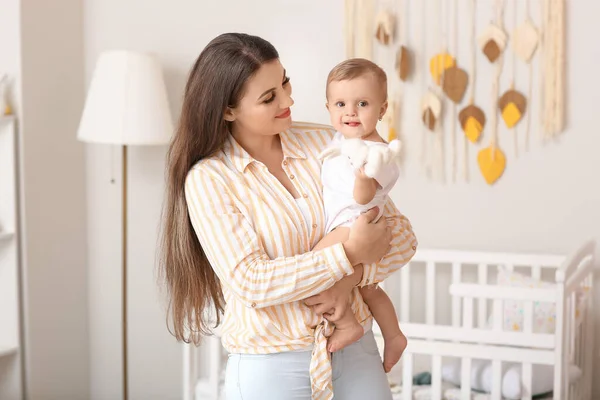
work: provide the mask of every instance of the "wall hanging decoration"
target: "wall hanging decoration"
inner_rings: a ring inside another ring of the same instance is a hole
[[[491,120],[490,123],[492,132],[489,146],[479,151],[477,159],[481,173],[487,183],[490,185],[494,184],[502,175],[506,167],[506,158],[503,152],[499,147],[498,142],[498,111],[495,106],[498,97],[500,76],[501,76],[503,67],[503,56],[501,52],[495,60],[496,68],[495,80],[492,85],[492,111],[490,116]],[[504,0],[496,0],[495,8],[496,18],[496,25],[502,32],[504,5]]]
[[[541,145],[545,144],[565,130],[565,22],[566,0],[539,0],[540,20],[532,18],[533,0],[367,0],[345,0],[345,21],[346,57],[366,57],[381,66],[388,75],[390,99],[388,115],[381,131],[383,138],[389,141],[401,137],[410,144],[410,132],[421,129],[421,146],[416,146],[421,169],[428,180],[439,182],[463,180],[469,183],[472,163],[476,164],[489,185],[502,178],[509,157],[523,157],[533,144],[533,132],[539,131]],[[491,108],[484,108],[478,92],[492,95]],[[509,133],[515,152],[506,153],[505,130]],[[491,9],[490,23],[482,19],[482,3]],[[484,138],[486,143],[475,151],[472,146],[480,144]]]
[[[543,136],[544,140],[552,139],[562,132],[564,128],[564,111],[565,73],[565,18],[564,13],[566,5],[566,0],[541,0],[542,21],[541,52],[543,57],[540,61],[541,69],[541,119]]]
[[[471,48],[470,52],[471,58],[470,74],[471,78],[469,101],[468,105],[461,110],[458,115],[459,121],[464,133],[463,140],[463,177],[468,183],[469,179],[468,155],[469,153],[468,142],[477,143],[480,138],[486,123],[486,118],[482,109],[475,104],[476,72],[476,0],[470,0],[470,16],[471,36],[470,38]]]
[[[442,108],[442,104],[439,98],[436,94],[429,90],[423,97],[421,104],[422,118],[423,123],[425,124],[426,128],[433,132],[440,120]]]
[[[533,66],[531,62],[539,43],[539,34],[531,19],[530,0],[525,0],[526,16],[525,21],[515,28],[513,35],[512,48],[515,55],[524,62],[528,64],[529,75],[528,78],[528,92],[527,97],[531,105],[533,97]],[[526,116],[525,151],[529,151],[531,120],[531,111]]]
[[[344,32],[346,48],[346,57],[349,58],[357,57],[364,58],[369,60],[373,60],[373,28],[374,2],[371,0],[345,0],[345,11]]]
[[[447,68],[442,72],[441,87],[443,92],[452,102],[450,106],[450,110],[451,116],[450,121],[451,143],[451,171],[452,181],[456,183],[457,171],[457,165],[456,161],[457,157],[456,135],[456,122],[454,118],[456,114],[456,105],[461,102],[468,85],[469,78],[467,73],[457,65],[456,59],[454,65]],[[444,14],[452,19],[452,26],[449,21],[447,25],[447,30],[452,32],[452,51],[459,55],[458,40],[458,9],[457,0],[452,0],[451,11]],[[448,39],[448,33],[444,36]]]
[[[518,146],[518,135],[516,126],[522,119],[526,111],[527,105],[527,100],[523,94],[515,89],[516,81],[516,61],[517,57],[515,52],[513,51],[511,55],[511,75],[510,88],[502,95],[498,101],[499,110],[507,128],[513,130],[514,153],[517,158],[519,153]],[[513,26],[516,26],[517,18],[517,9],[516,2],[513,6]],[[516,38],[514,36],[511,41],[514,43]]]
[[[490,23],[486,28],[482,35],[479,38],[479,44],[483,53],[491,63],[496,61],[504,50],[506,45],[507,36],[503,29],[496,24]]]
[[[395,15],[388,10],[382,10],[377,16],[375,25],[376,27],[375,34],[375,38],[383,45],[390,45],[393,41],[395,35],[396,23]]]
[[[399,79],[404,82],[408,80],[413,70],[414,66],[413,54],[410,48],[410,29],[408,7],[410,0],[400,0],[399,25],[398,33],[403,32],[402,36],[399,39],[400,45],[396,53],[395,68]]]
[[[439,53],[435,55],[431,58],[429,63],[430,71],[432,78],[437,85],[442,85],[442,77],[445,71],[449,68],[455,66],[455,59],[451,55],[444,51]]]
[[[397,74],[400,80],[404,81],[408,80],[412,70],[412,54],[407,46],[401,45],[397,52],[395,65]]]
[[[442,71],[441,87],[446,96],[455,103],[459,103],[461,102],[468,85],[468,80],[469,80],[467,72],[459,67],[456,60],[452,56],[446,55],[452,60],[451,64]],[[447,27],[446,25],[447,30],[452,32],[452,50],[457,54],[459,53],[458,44],[458,7],[457,0],[451,0],[451,12],[446,12],[447,16],[452,19],[452,25],[448,22]],[[447,42],[448,34],[445,35]],[[450,1],[446,0],[446,4]]]
[[[432,150],[429,155],[430,159],[431,177],[440,182],[445,182],[445,152],[444,133],[445,133],[442,113],[444,109],[443,101],[444,97],[442,88],[444,84],[445,71],[456,64],[454,57],[448,53],[448,42],[447,27],[444,23],[446,13],[443,12],[442,8],[445,3],[445,0],[437,0],[433,8],[433,19],[435,26],[435,47],[437,52],[431,59],[429,63],[430,71],[434,84],[428,91],[424,97],[422,106],[423,120],[427,128],[433,133],[432,138]]]

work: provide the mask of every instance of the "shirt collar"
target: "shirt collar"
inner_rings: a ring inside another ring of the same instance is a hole
[[[229,157],[233,164],[240,172],[244,173],[248,165],[257,161],[236,141],[231,134],[225,144],[223,150],[225,154]],[[279,134],[281,142],[284,159],[288,158],[301,159],[307,159],[306,155],[302,149],[294,133],[289,130],[287,130]]]

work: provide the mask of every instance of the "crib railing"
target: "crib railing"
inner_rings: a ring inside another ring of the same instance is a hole
[[[432,399],[441,399],[442,381],[441,374],[443,357],[457,357],[462,360],[461,375],[462,398],[470,398],[471,384],[471,365],[473,359],[490,360],[492,365],[492,399],[501,399],[502,362],[513,362],[521,365],[523,399],[531,398],[533,363],[554,366],[554,399],[589,399],[591,395],[592,353],[584,350],[593,344],[593,323],[591,298],[594,243],[590,241],[569,259],[558,256],[539,256],[497,253],[481,253],[431,250],[419,251],[409,266],[402,268],[400,275],[400,325],[410,341],[402,359],[403,391],[405,399],[411,399],[414,358],[417,354],[431,356]],[[538,280],[549,271],[554,273],[553,279],[547,279],[554,286],[547,288],[526,288],[490,285],[490,275],[501,265],[510,270],[518,267],[520,273],[525,273]],[[417,299],[411,292],[411,277],[415,263],[425,267],[425,290],[419,298],[424,300],[424,323],[414,323],[411,313],[411,302]],[[535,302],[555,304],[556,310],[555,333],[533,333],[534,307]],[[503,303],[508,299],[522,302],[524,311],[522,331],[517,332],[503,331]],[[437,324],[436,301],[438,296],[446,296],[451,303],[451,325]],[[450,265],[450,284],[446,293],[436,288],[436,281],[440,276],[440,264]],[[575,384],[570,384],[568,370],[570,363],[579,366],[584,374]],[[577,297],[583,288],[591,293],[585,301],[584,315],[577,316]],[[467,264],[474,265],[476,272],[470,279],[477,283],[463,282],[463,267]]]

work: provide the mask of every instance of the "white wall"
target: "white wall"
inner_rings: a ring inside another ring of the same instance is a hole
[[[20,0],[21,18],[20,22],[21,68],[21,121],[23,245],[25,347],[27,391],[29,399],[83,399],[88,397],[89,387],[88,359],[87,288],[86,262],[84,158],[83,146],[74,139],[83,103],[84,88],[83,69],[82,0],[64,0],[49,2],[30,0]]]
[[[407,90],[409,102],[405,115],[404,136],[408,153],[406,173],[394,193],[394,200],[412,220],[422,247],[565,253],[591,236],[600,241],[600,189],[592,167],[586,167],[600,145],[600,138],[594,131],[594,108],[600,101],[595,70],[600,61],[600,53],[582,40],[600,9],[596,2],[569,2],[568,22],[568,89],[569,127],[558,143],[540,146],[533,128],[532,151],[515,160],[511,143],[502,131],[500,142],[510,160],[505,175],[493,189],[482,183],[475,167],[475,151],[471,150],[472,184],[441,184],[428,182],[420,173],[418,159],[421,130],[416,109],[420,100],[419,77]],[[177,0],[167,3],[157,0],[84,0],[85,68],[88,83],[97,55],[105,49],[124,48],[157,52],[163,62],[174,116],[178,114],[187,71],[203,47],[217,34],[228,31],[241,31],[261,35],[276,45],[292,79],[296,104],[293,111],[295,119],[328,122],[324,106],[324,85],[327,71],[344,57],[342,35],[343,1],[292,1],[228,2],[228,11],[218,3]],[[178,398],[180,388],[180,349],[165,330],[164,312],[157,302],[153,259],[156,248],[156,230],[162,198],[164,148],[135,149],[131,153],[129,253],[131,309],[130,320],[130,388],[133,399]],[[109,184],[111,167],[118,176],[120,152],[115,151],[112,162],[110,148],[93,146],[87,152],[88,207],[90,263],[91,361],[91,388],[94,399],[108,399],[120,391],[119,374],[118,302],[109,293],[118,293],[119,281],[109,269],[119,263],[120,228],[119,221],[119,185]],[[484,63],[480,63],[478,99],[489,110],[489,86]],[[420,59],[419,44],[421,8],[414,1],[410,10],[415,31],[413,39]],[[482,9],[481,25],[489,20],[490,9]],[[519,69],[518,82],[524,82],[527,70]],[[461,52],[465,67],[469,64],[463,44]],[[391,61],[378,52],[388,69]],[[479,2],[482,8],[491,6],[493,1]],[[464,12],[466,0],[460,0]]]

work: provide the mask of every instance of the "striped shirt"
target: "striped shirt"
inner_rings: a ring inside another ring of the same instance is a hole
[[[279,134],[284,156],[282,167],[297,191],[307,202],[310,213],[310,222],[305,219],[295,199],[261,162],[254,159],[231,137],[220,152],[195,164],[186,177],[185,192],[191,222],[208,260],[221,282],[226,303],[221,330],[223,346],[231,353],[264,354],[313,348],[310,371],[313,399],[333,399],[330,357],[326,349],[326,337],[331,332],[325,320],[301,301],[324,291],[344,276],[352,273],[353,269],[340,243],[317,251],[310,251],[325,235],[325,219],[320,178],[321,163],[317,156],[331,140],[335,132],[330,126],[295,122],[291,128]],[[378,264],[365,265],[361,286],[380,282],[407,263],[415,253],[417,242],[410,224],[389,199],[383,214],[392,226],[392,249]],[[351,306],[359,322],[365,327],[373,321],[371,313],[356,289],[351,293]]]

